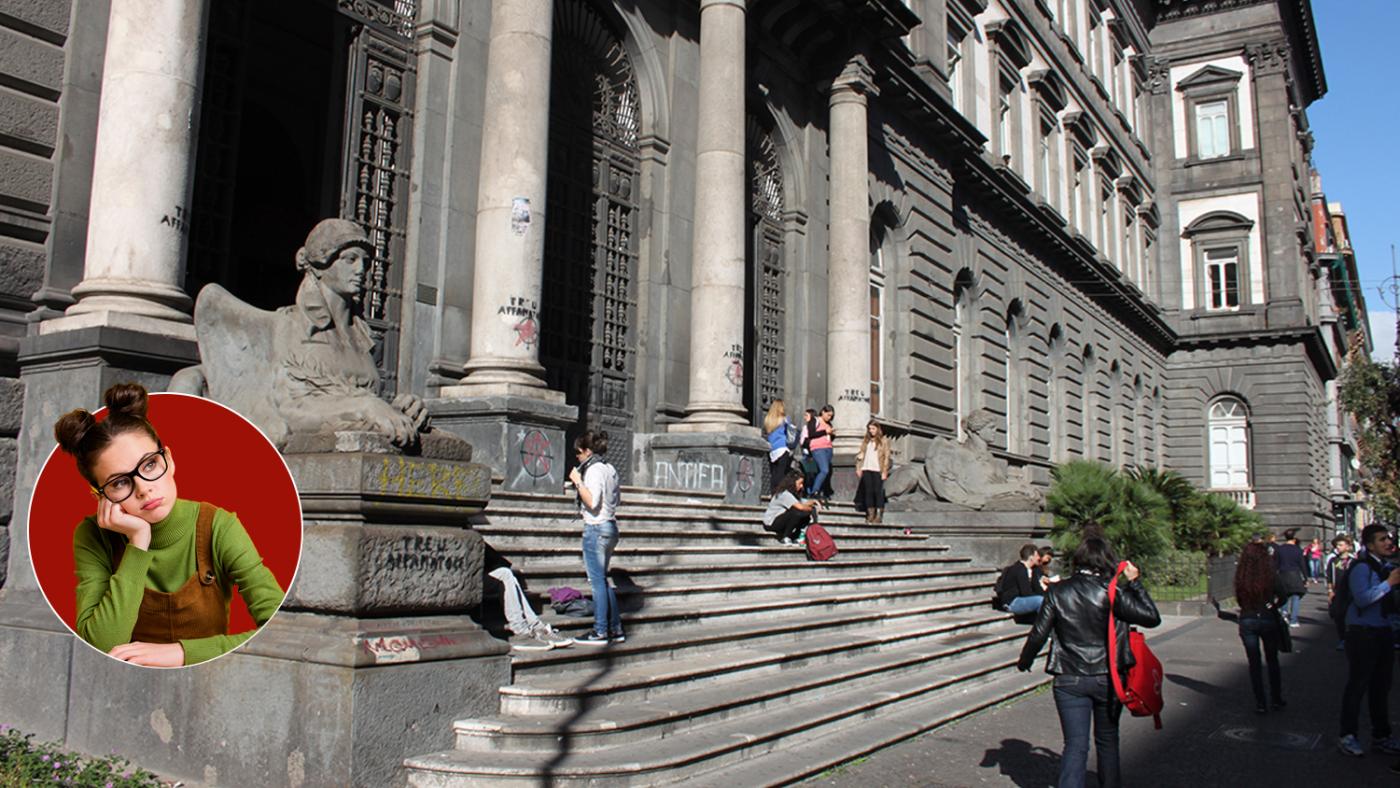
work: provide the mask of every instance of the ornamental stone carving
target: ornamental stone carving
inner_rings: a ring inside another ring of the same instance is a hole
[[[380,397],[380,374],[372,357],[373,341],[363,317],[361,302],[371,241],[359,225],[343,218],[318,222],[294,257],[303,276],[294,304],[272,312],[252,307],[216,284],[204,287],[196,302],[194,317],[202,364],[182,370],[172,379],[171,390],[210,397],[238,411],[262,429],[279,449],[290,452],[348,451],[423,454],[444,459],[470,459],[470,445],[452,434],[431,430],[424,402],[412,394],[399,394],[391,403]]]
[[[984,409],[977,409],[963,419],[967,437],[960,443],[943,437],[936,440],[923,462],[901,467],[892,473],[886,484],[887,497],[902,504],[890,508],[907,509],[940,508],[936,502],[941,501],[974,510],[991,511],[1039,511],[1043,505],[1043,494],[991,452],[988,443],[996,434],[996,418]]]

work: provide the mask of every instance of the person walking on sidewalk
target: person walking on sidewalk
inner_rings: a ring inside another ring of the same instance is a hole
[[[1329,611],[1332,601],[1337,592],[1337,586],[1354,558],[1352,541],[1345,536],[1339,535],[1332,540],[1332,550],[1325,559],[1323,571],[1328,590]],[[1342,652],[1345,647],[1345,616],[1333,619],[1338,641],[1335,649]]]
[[[1389,754],[1400,754],[1400,742],[1393,737],[1388,717],[1388,699],[1395,660],[1394,639],[1388,618],[1394,607],[1391,592],[1400,582],[1400,570],[1387,563],[1395,553],[1395,541],[1385,526],[1372,524],[1362,530],[1363,550],[1345,577],[1346,588],[1338,592],[1351,594],[1346,616],[1345,650],[1348,666],[1347,682],[1343,691],[1338,749],[1347,755],[1362,756],[1365,752],[1358,739],[1361,698],[1367,694],[1373,749]]]
[[[1282,709],[1285,705],[1281,690],[1281,674],[1278,656],[1281,641],[1280,618],[1277,612],[1283,601],[1278,591],[1277,573],[1264,544],[1248,544],[1243,548],[1236,569],[1235,583],[1236,599],[1240,607],[1238,630],[1247,656],[1250,681],[1256,702],[1256,712],[1263,715],[1267,712],[1271,695],[1274,710]],[[1270,695],[1265,695],[1260,654],[1261,642],[1268,669]]]
[[[1048,638],[1054,638],[1045,671],[1054,675],[1053,692],[1065,742],[1058,784],[1061,788],[1078,788],[1085,785],[1091,722],[1097,755],[1097,775],[1100,788],[1116,788],[1121,785],[1118,724],[1122,706],[1115,695],[1109,675],[1107,631],[1108,627],[1108,587],[1119,561],[1103,538],[1086,537],[1070,558],[1075,574],[1050,587],[1018,660],[1017,669],[1027,672]],[[1131,651],[1128,646],[1128,626],[1156,627],[1161,616],[1145,588],[1138,581],[1139,569],[1130,562],[1125,566],[1114,605],[1120,669],[1131,665]]]
[[[1306,593],[1306,560],[1296,538],[1297,529],[1291,528],[1283,532],[1284,542],[1275,546],[1274,558],[1279,584],[1287,599],[1285,611],[1288,625],[1293,628],[1299,627],[1298,612],[1302,595]]]
[[[763,423],[763,430],[770,447],[769,457],[770,465],[770,495],[776,493],[788,469],[792,459],[790,444],[792,440],[791,433],[793,426],[786,416],[784,399],[775,399],[769,407]]]
[[[855,500],[856,508],[864,511],[867,523],[882,523],[883,509],[886,503],[884,488],[890,469],[890,446],[879,423],[872,419],[868,424],[856,457],[856,465],[860,473]]]
[[[591,586],[595,612],[594,631],[574,639],[577,644],[596,646],[625,642],[616,595],[608,580],[610,560],[618,540],[616,510],[621,500],[616,469],[603,459],[608,447],[608,433],[589,430],[577,437],[574,444],[578,466],[571,470],[569,476],[576,489],[580,511],[584,524],[582,547],[584,566]]]

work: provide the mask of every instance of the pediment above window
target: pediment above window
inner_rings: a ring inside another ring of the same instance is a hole
[[[1189,237],[1203,233],[1229,231],[1248,232],[1254,225],[1253,221],[1239,214],[1228,211],[1212,211],[1198,218],[1187,226],[1183,232],[1183,237]]]
[[[1237,84],[1243,76],[1242,72],[1232,70],[1213,65],[1207,65],[1177,83],[1176,87],[1177,91],[1188,92],[1231,87]]]

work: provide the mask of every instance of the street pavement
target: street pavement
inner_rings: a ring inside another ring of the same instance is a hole
[[[1313,585],[1303,601],[1302,627],[1294,630],[1295,653],[1281,655],[1283,692],[1288,708],[1262,716],[1255,714],[1245,655],[1233,619],[1166,617],[1161,628],[1148,631],[1148,642],[1165,667],[1163,730],[1154,730],[1151,718],[1132,718],[1125,710],[1121,725],[1122,775],[1126,786],[1400,786],[1400,778],[1387,770],[1398,758],[1375,752],[1359,758],[1340,755],[1335,746],[1346,667],[1325,609],[1325,590]],[[897,745],[808,782],[812,785],[870,788],[877,786],[1016,786],[1026,788],[1055,785],[1062,739],[1051,693],[1046,689]],[[1361,727],[1363,745],[1369,746],[1369,724],[1363,704]],[[1392,715],[1399,731],[1398,689],[1392,693]],[[1087,785],[1097,785],[1092,773]],[[1034,670],[1043,670],[1043,657]]]

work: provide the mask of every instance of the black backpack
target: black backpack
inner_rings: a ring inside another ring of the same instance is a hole
[[[995,610],[1003,612],[1007,611],[1006,606],[1002,603],[1001,599],[1003,591],[1003,582],[1006,576],[1005,569],[999,575],[994,585],[994,592],[991,601],[991,607]]]
[[[1368,554],[1355,559],[1342,574],[1334,587],[1334,595],[1328,606],[1329,617],[1335,621],[1344,622],[1347,612],[1353,601],[1349,578],[1359,565],[1365,564],[1379,577],[1383,577],[1387,574],[1379,564]],[[1382,613],[1388,615],[1395,611],[1394,594],[1392,593],[1381,598]]]

